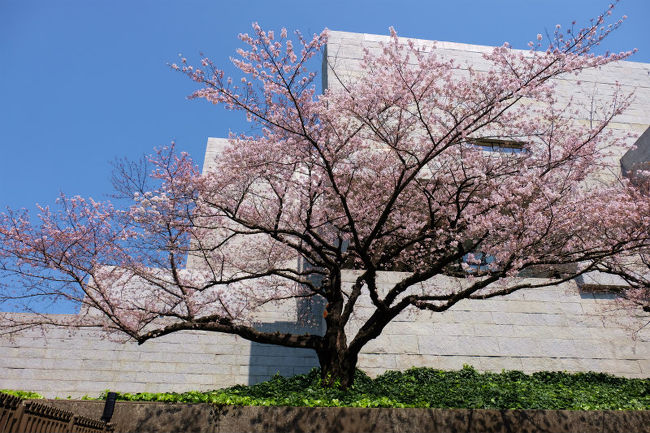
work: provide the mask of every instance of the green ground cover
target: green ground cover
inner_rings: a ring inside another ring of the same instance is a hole
[[[221,405],[336,407],[389,407],[510,409],[585,410],[650,410],[650,379],[629,379],[601,373],[538,372],[528,375],[518,371],[505,371],[501,373],[480,373],[468,365],[460,371],[445,371],[426,368],[415,368],[405,371],[389,371],[373,380],[358,369],[356,374],[354,386],[347,390],[322,388],[320,384],[320,371],[314,368],[310,373],[287,378],[277,375],[268,381],[250,386],[239,385],[228,388],[211,391],[192,391],[181,393],[118,393],[118,400],[196,403],[209,403]],[[2,392],[29,399],[44,398],[37,393],[24,391],[0,390]],[[105,399],[106,392],[97,398]]]
[[[291,406],[325,407],[329,406],[451,408],[581,410],[650,410],[650,379],[628,379],[600,373],[585,373],[541,372],[528,375],[518,371],[505,371],[501,373],[480,373],[467,365],[460,371],[444,371],[427,368],[413,368],[404,372],[389,371],[373,380],[362,372],[357,370],[354,386],[346,390],[321,388],[318,369],[313,369],[310,373],[287,378],[276,376],[268,381],[250,386],[241,385],[213,391],[204,392],[194,391],[182,393],[118,393],[118,399],[131,401],[202,402],[224,405]]]
[[[27,391],[16,390],[0,389],[0,393],[3,393],[11,395],[25,399],[43,399],[44,397],[38,393]]]

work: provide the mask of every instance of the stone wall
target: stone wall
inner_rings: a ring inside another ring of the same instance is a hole
[[[156,392],[200,390],[210,390],[240,384],[258,383],[277,373],[288,376],[307,372],[318,363],[314,352],[310,350],[286,348],[253,343],[231,335],[203,332],[184,332],[172,334],[142,344],[111,341],[100,330],[81,330],[72,332],[62,329],[53,329],[44,336],[40,331],[23,332],[11,341],[0,339],[0,389],[14,389],[35,391],[47,397],[79,397],[86,395],[95,397],[107,389],[129,392]],[[275,329],[297,328],[295,323],[269,320],[265,325],[274,325]]]
[[[505,297],[479,301],[463,301],[445,313],[405,312],[386,328],[384,333],[365,348],[359,359],[359,367],[374,377],[388,369],[405,369],[416,366],[459,370],[465,363],[483,371],[519,370],[530,372],[543,370],[598,371],[629,377],[650,377],[650,329],[634,330],[644,322],[619,307],[610,296],[581,293],[572,281],[561,286],[519,291]],[[275,374],[290,375],[306,372],[318,364],[314,352],[252,343],[235,336],[202,332],[185,332],[168,335],[142,344],[113,342],[103,337],[99,331],[81,331],[71,334],[63,330],[55,330],[45,338],[39,333],[23,334],[11,342],[0,339],[0,388],[33,390],[49,397],[77,397],[87,394],[94,396],[107,389],[129,392],[149,392],[206,390],[238,384],[256,383]],[[264,326],[268,329],[297,329],[295,309],[281,308],[268,316]],[[359,300],[359,312],[351,324],[350,333],[368,311],[369,299]],[[388,272],[381,275],[384,288],[402,274]],[[350,286],[356,272],[350,271],[344,275],[345,283]]]
[[[129,433],[201,432],[206,433],[264,432],[336,432],[347,433],[382,432],[409,433],[428,432],[442,433],[463,432],[506,433],[515,432],[528,433],[618,433],[623,432],[650,433],[650,411],[561,411],[539,410],[425,409],[266,407],[239,407],[227,406],[217,407],[207,404],[174,404],[139,402],[117,402],[112,420],[116,432]],[[49,400],[48,405],[89,417],[98,417],[102,415],[103,401],[90,401]]]
[[[622,309],[611,295],[586,293],[581,293],[574,281],[559,286],[522,290],[504,297],[485,300],[465,300],[443,313],[406,311],[388,325],[383,334],[366,347],[359,359],[360,367],[373,376],[387,369],[404,369],[413,366],[423,366],[444,369],[458,369],[467,363],[483,371],[520,370],[526,372],[545,370],[586,371],[601,371],[629,377],[650,377],[650,329],[637,329],[648,320],[630,316],[629,311]],[[385,273],[382,285],[386,288],[400,277],[400,273]],[[367,297],[360,307],[359,314],[364,315],[364,307],[370,303]],[[347,273],[347,283],[351,284],[354,273]]]

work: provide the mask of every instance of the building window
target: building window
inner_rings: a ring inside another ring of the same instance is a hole
[[[479,149],[484,151],[506,153],[521,153],[525,151],[525,143],[520,141],[483,138],[478,138],[474,139],[470,139],[468,143],[471,147]]]
[[[580,296],[584,298],[614,299],[622,294],[629,286],[625,280],[619,276],[597,271],[591,271],[581,275],[576,278],[576,282],[578,287]]]

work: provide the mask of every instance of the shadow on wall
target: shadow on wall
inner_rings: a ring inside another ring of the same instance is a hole
[[[288,377],[309,372],[312,368],[320,366],[315,351],[308,349],[292,348],[274,345],[262,344],[253,342],[251,345],[248,382],[250,385],[266,381],[276,374]],[[296,322],[281,321],[258,324],[257,329],[268,332],[282,332],[320,334],[324,332],[322,317],[325,302],[322,297],[297,299],[297,318]]]

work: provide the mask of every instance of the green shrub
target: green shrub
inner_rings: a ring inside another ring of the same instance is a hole
[[[354,384],[349,390],[344,390],[320,387],[320,371],[314,368],[310,373],[287,378],[277,375],[268,381],[249,386],[239,385],[224,389],[205,392],[192,391],[183,393],[118,393],[118,399],[133,401],[152,401],[197,403],[202,402],[223,405],[290,406],[327,407],[331,406],[370,407],[474,408],[497,409],[644,410],[650,409],[650,379],[629,379],[593,372],[572,374],[561,372],[541,372],[528,375],[518,371],[504,371],[500,373],[480,373],[468,365],[457,371],[445,371],[426,368],[413,368],[406,371],[389,371],[373,380],[361,371],[357,370]]]
[[[0,393],[3,393],[11,395],[25,399],[41,399],[45,398],[43,396],[39,394],[34,392],[17,390],[12,390],[0,389]]]

